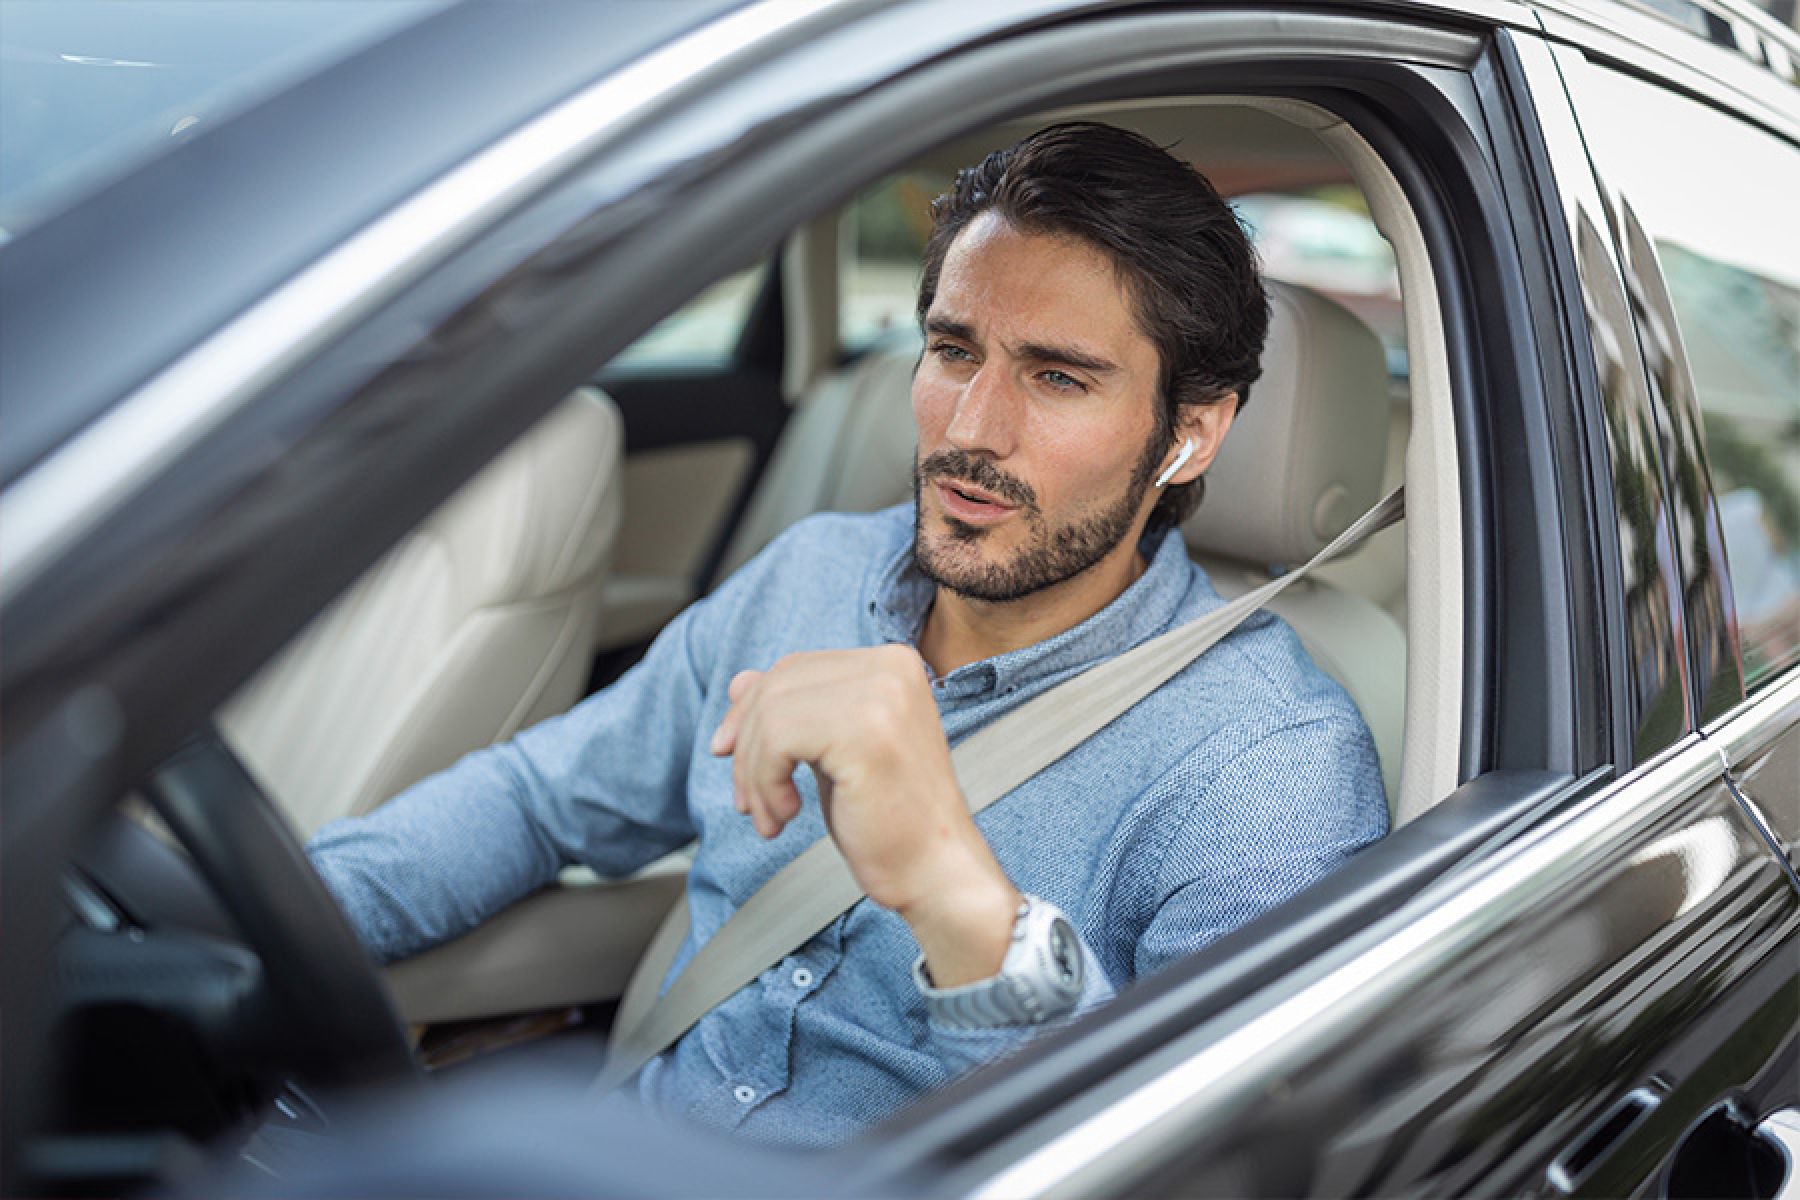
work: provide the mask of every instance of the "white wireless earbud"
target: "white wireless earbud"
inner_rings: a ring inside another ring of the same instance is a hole
[[[1186,438],[1177,456],[1155,481],[1154,486],[1160,488],[1166,485],[1172,477],[1192,456],[1197,448],[1192,438]]]

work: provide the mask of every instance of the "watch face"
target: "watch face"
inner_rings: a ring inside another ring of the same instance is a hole
[[[1065,986],[1072,986],[1077,979],[1078,951],[1071,926],[1066,920],[1058,918],[1051,926],[1050,935],[1051,958],[1061,983]]]

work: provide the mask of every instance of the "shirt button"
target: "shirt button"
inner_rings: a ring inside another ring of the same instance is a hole
[[[804,989],[811,986],[813,982],[813,974],[807,967],[799,967],[794,970],[791,977],[791,981],[795,987]]]
[[[748,1105],[754,1102],[756,1098],[756,1092],[751,1086],[739,1084],[733,1090],[734,1098],[741,1104]]]

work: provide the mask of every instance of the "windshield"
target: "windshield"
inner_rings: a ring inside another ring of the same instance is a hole
[[[89,190],[298,78],[317,71],[440,7],[446,0],[7,0],[0,4],[0,244],[38,223]]]

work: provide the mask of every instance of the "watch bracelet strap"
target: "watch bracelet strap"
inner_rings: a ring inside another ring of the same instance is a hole
[[[974,1030],[1036,1024],[1040,1019],[1004,976],[1000,975],[951,989],[938,989],[930,984],[923,969],[924,963],[922,954],[914,963],[913,973],[914,981],[926,999],[928,1008],[944,1024],[953,1028]]]
[[[1306,563],[1196,618],[1088,669],[973,732],[952,748],[952,763],[971,812],[977,813],[1062,757],[1164,683],[1281,593],[1319,566],[1346,555],[1404,516],[1404,489],[1397,487]],[[591,1090],[598,1095],[612,1090],[681,1037],[710,1010],[828,926],[864,896],[829,835],[808,846],[745,901],[670,981],[639,968],[627,986],[622,1008],[643,1015],[631,1027],[616,1022],[607,1060]],[[684,901],[665,921],[685,930],[689,915]],[[666,982],[654,1003],[642,999]],[[686,937],[668,939],[678,947]],[[662,929],[655,940],[666,945]]]
[[[1056,978],[1057,967],[1053,959],[1051,932],[1057,923],[1068,924],[1066,916],[1054,905],[1040,898],[1027,895],[1017,911],[1007,951],[1000,970],[990,977],[950,989],[938,989],[931,981],[923,953],[915,960],[912,975],[932,1015],[949,1028],[972,1030],[1040,1024],[1071,1012],[1080,997],[1079,985],[1048,1005],[1029,979],[1048,983]]]

